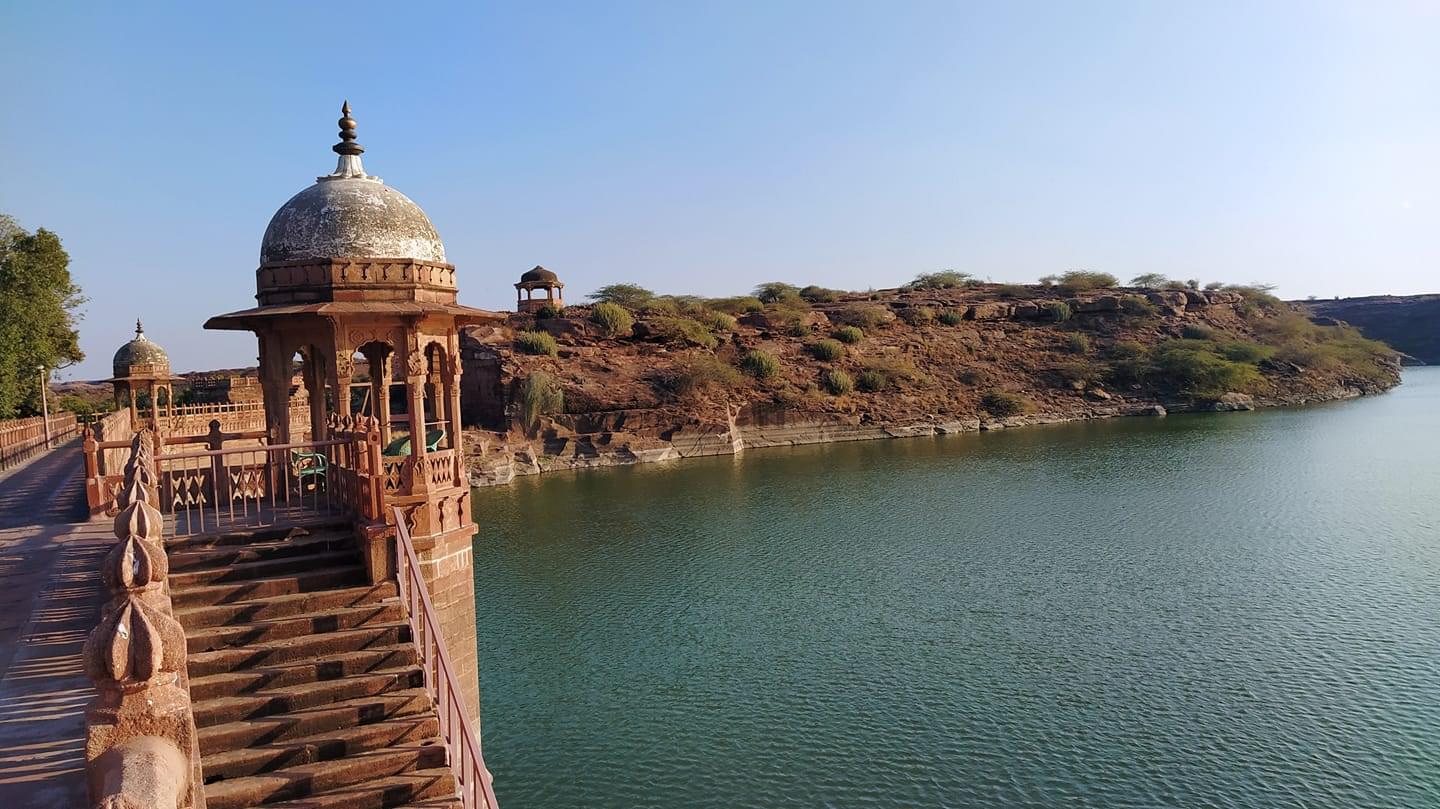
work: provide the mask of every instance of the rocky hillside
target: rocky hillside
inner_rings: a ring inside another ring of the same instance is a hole
[[[1386,342],[1394,348],[1425,364],[1440,364],[1440,294],[1406,296],[1375,296],[1339,299],[1324,301],[1309,301],[1304,304],[1316,317],[1348,323],[1356,327],[1368,337]]]
[[[664,298],[567,308],[563,313],[512,316],[506,326],[474,327],[464,339],[465,372],[481,389],[466,391],[466,408],[487,424],[472,439],[472,476],[477,483],[503,482],[515,474],[725,452],[756,446],[1002,428],[1030,423],[1195,409],[1227,410],[1324,400],[1384,391],[1399,381],[1395,353],[1344,326],[1316,326],[1299,310],[1252,288],[1211,291],[974,284],[944,289],[906,289],[861,293],[782,289],[769,300]]]

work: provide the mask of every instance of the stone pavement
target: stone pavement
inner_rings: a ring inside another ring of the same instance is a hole
[[[82,668],[81,653],[87,634],[98,621],[104,594],[98,564],[115,540],[108,521],[88,522],[83,489],[83,466],[79,445],[75,440],[0,479],[0,805],[8,809],[81,806],[86,802],[84,779],[84,708],[94,695]]]

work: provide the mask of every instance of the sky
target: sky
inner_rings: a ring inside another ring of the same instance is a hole
[[[605,283],[635,282],[667,294],[735,295],[769,280],[851,289],[895,287],[922,272],[953,268],[996,281],[1024,282],[1071,268],[1274,285],[1287,298],[1440,291],[1440,0],[1244,2],[874,2],[760,0],[545,3],[0,3],[0,211],[61,235],[88,301],[79,330],[87,359],[56,378],[100,379],[139,316],[178,372],[254,364],[253,335],[202,330],[207,316],[252,306],[260,240],[271,214],[333,165],[340,100],[351,100],[367,168],[426,209],[458,270],[461,303],[495,310],[513,307],[513,281],[536,263],[559,273],[573,302]]]

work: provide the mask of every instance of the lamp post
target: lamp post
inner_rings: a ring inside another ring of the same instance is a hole
[[[48,383],[48,376],[45,364],[40,364],[37,368],[40,374],[40,383],[42,402],[42,417],[44,424],[44,429],[45,441],[47,450],[52,449],[52,441],[48,413],[48,399],[47,395]]]

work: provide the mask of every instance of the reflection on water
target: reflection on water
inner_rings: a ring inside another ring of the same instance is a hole
[[[841,444],[538,478],[476,493],[478,606],[486,755],[505,809],[624,807],[935,806],[1440,807],[1440,369],[1418,369],[1389,396],[1298,410],[1100,422],[961,436]]]

